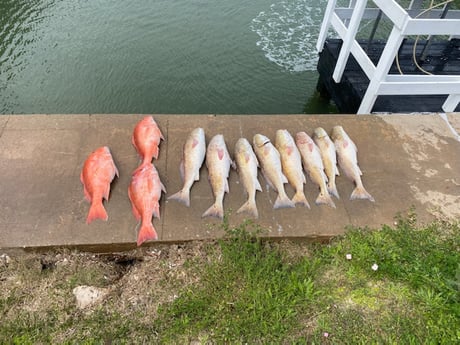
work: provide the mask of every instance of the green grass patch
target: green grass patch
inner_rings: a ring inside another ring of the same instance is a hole
[[[172,344],[196,341],[203,343],[222,343],[357,344],[452,344],[460,342],[460,223],[438,221],[417,227],[415,216],[398,217],[395,226],[384,226],[379,229],[351,228],[328,244],[280,243],[262,240],[264,230],[249,222],[233,228],[224,221],[225,239],[197,247],[165,248],[155,251],[157,258],[134,263],[131,269],[122,270],[113,262],[75,254],[66,256],[67,264],[62,258],[44,266],[42,256],[17,260],[7,265],[0,263],[0,343],[159,343]],[[76,309],[72,289],[81,283],[110,288],[110,294],[101,304],[84,311]]]

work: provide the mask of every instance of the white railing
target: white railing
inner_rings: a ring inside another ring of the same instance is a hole
[[[334,82],[339,83],[351,52],[367,76],[370,82],[357,113],[362,114],[370,113],[378,95],[415,95],[419,94],[434,95],[447,94],[448,96],[442,107],[445,112],[453,112],[460,102],[460,75],[389,75],[388,73],[405,36],[412,35],[448,35],[452,37],[460,35],[460,11],[450,11],[447,17],[440,19],[442,11],[438,8],[431,9],[431,13],[438,16],[438,18],[421,19],[416,17],[428,11],[419,8],[421,1],[414,1],[407,10],[403,8],[394,0],[372,0],[379,8],[366,8],[367,0],[350,1],[350,8],[336,8],[336,0],[329,0],[325,13],[317,43],[318,52],[322,51],[330,26],[335,30],[343,42],[333,75]],[[356,40],[356,36],[361,20],[377,18],[379,11],[382,11],[385,16],[393,22],[393,28],[376,67]]]

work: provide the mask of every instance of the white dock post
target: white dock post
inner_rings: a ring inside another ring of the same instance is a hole
[[[322,51],[324,46],[328,31],[330,27],[331,23],[332,16],[334,12],[336,4],[336,0],[329,0],[328,3],[321,26],[320,32],[318,38],[316,48],[318,53]]]
[[[442,109],[446,112],[454,112],[455,110],[455,109],[460,102],[460,94],[452,94],[448,96],[442,107]]]
[[[368,87],[359,107],[357,114],[370,114],[371,111],[377,97],[380,84],[384,80],[390,69],[394,59],[398,51],[403,39],[403,36],[400,29],[394,26],[391,32],[379,61],[372,79],[371,79]]]
[[[342,77],[347,62],[350,54],[350,51],[360,24],[365,8],[366,8],[367,0],[358,0],[355,5],[350,21],[340,52],[333,75],[333,78],[336,83],[339,83]]]

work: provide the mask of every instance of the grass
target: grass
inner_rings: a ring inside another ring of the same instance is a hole
[[[224,221],[227,236],[222,240],[198,245],[194,243],[152,251],[137,252],[136,256],[144,259],[133,261],[129,267],[118,267],[116,261],[74,253],[37,255],[26,258],[15,258],[8,264],[0,262],[0,343],[164,343],[168,344],[185,343],[369,344],[378,343],[401,344],[454,344],[460,341],[460,223],[437,221],[424,226],[416,226],[415,215],[398,218],[394,227],[384,226],[380,229],[350,228],[346,233],[327,244],[279,243],[260,240],[264,230],[249,222],[231,229]],[[100,304],[84,311],[76,309],[72,288],[81,284],[110,288],[109,297]],[[62,256],[69,262],[62,266]]]

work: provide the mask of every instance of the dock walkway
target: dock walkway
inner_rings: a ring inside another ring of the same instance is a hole
[[[381,116],[325,115],[153,115],[167,139],[161,143],[159,159],[154,162],[167,189],[167,196],[179,190],[181,186],[179,167],[184,142],[191,129],[199,126],[205,128],[207,142],[214,134],[223,133],[231,155],[238,138],[245,137],[251,141],[255,133],[263,133],[273,140],[277,129],[284,128],[293,133],[303,130],[311,135],[315,127],[321,126],[329,132],[334,125],[342,125],[356,143],[365,186],[377,202],[348,200],[354,185],[342,175],[336,179],[341,199],[336,201],[337,209],[313,204],[319,191],[309,180],[304,190],[312,209],[303,208],[272,210],[276,194],[267,188],[263,176],[258,176],[263,188],[256,198],[260,216],[255,222],[268,231],[261,235],[274,239],[326,239],[344,232],[347,225],[379,227],[383,224],[392,224],[397,213],[406,211],[413,206],[421,222],[431,220],[435,216],[460,217],[460,144],[440,115],[385,115]],[[139,159],[131,143],[132,130],[142,115],[1,115],[0,121],[0,250],[68,247],[99,252],[117,251],[134,248],[137,236],[136,225],[127,194],[132,172],[137,166]],[[162,197],[160,206],[161,218],[153,221],[159,235],[159,242],[168,243],[217,238],[223,235],[218,219],[201,219],[201,215],[214,201],[207,177],[207,169],[203,165],[199,181],[191,189],[191,208]],[[110,219],[106,222],[98,220],[87,226],[85,221],[89,206],[85,199],[79,177],[83,163],[90,152],[103,145],[109,145],[121,176],[113,182],[109,201],[105,204]],[[242,186],[239,182],[237,172],[231,171],[229,181],[230,193],[225,196],[224,205],[231,226],[244,222],[245,216],[234,212],[246,201]],[[460,114],[448,114],[449,122],[460,132]],[[292,197],[293,189],[286,184],[287,193]]]

